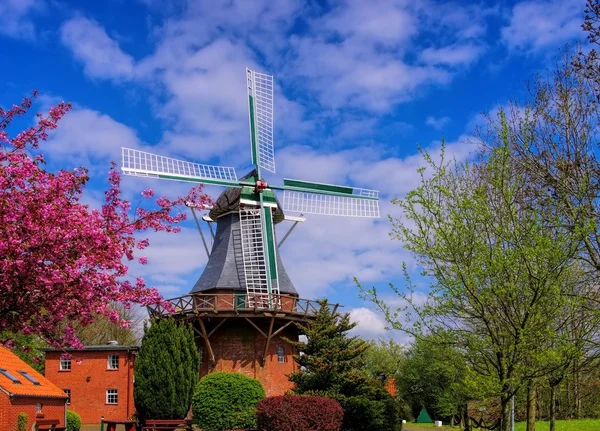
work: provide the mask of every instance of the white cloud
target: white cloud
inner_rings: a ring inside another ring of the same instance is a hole
[[[35,39],[35,26],[31,18],[31,14],[38,12],[42,12],[45,8],[45,3],[41,0],[4,0],[0,2],[0,34],[18,39],[27,39],[31,40]]]
[[[512,11],[508,25],[502,29],[502,38],[510,49],[529,51],[538,51],[550,47],[555,48],[575,38],[583,38],[582,26],[584,15],[584,2],[580,0],[530,0],[516,4]]]
[[[119,162],[121,154],[121,147],[138,148],[141,143],[135,131],[128,126],[115,120],[109,116],[94,110],[75,106],[61,121],[58,128],[51,133],[47,144],[52,151],[50,159],[60,158],[73,163],[73,167],[83,165],[107,173],[109,166],[109,162],[113,160]]]
[[[445,116],[437,118],[437,117],[432,116],[428,116],[425,122],[425,124],[432,127],[437,130],[442,130],[446,125],[450,123],[451,119],[449,117]]]
[[[358,322],[358,324],[352,331],[352,333],[359,335],[364,338],[373,339],[379,338],[388,334],[385,322],[381,315],[365,307],[361,307],[359,308],[354,308],[350,310],[350,317],[353,322]]]
[[[122,51],[117,42],[108,35],[102,26],[95,21],[81,17],[77,17],[64,22],[60,29],[61,42],[72,51],[76,59],[83,63],[85,73],[92,78],[104,78],[120,80],[132,77],[134,70],[134,61],[132,57]]]
[[[473,62],[479,57],[480,57],[484,50],[483,46],[472,44],[457,44],[455,45],[438,48],[427,48],[420,53],[419,58],[423,63],[431,65],[443,65],[451,67],[469,66]]]

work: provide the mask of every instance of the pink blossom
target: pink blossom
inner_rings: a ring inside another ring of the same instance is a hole
[[[143,197],[148,199],[153,197],[154,195],[154,191],[151,189],[147,189],[143,191],[142,194]]]
[[[108,174],[108,186],[101,209],[91,209],[80,202],[88,180],[88,171],[84,168],[51,172],[44,169],[45,157],[35,151],[58,125],[58,121],[69,111],[71,105],[63,102],[50,109],[48,115],[37,115],[37,124],[11,137],[7,131],[14,118],[25,115],[33,104],[31,98],[25,98],[20,104],[0,113],[0,227],[0,256],[0,332],[6,331],[37,334],[56,346],[82,347],[70,322],[90,324],[98,313],[124,325],[110,305],[114,301],[144,305],[161,303],[168,311],[173,307],[164,301],[157,290],[148,286],[141,277],[131,283],[125,259],[134,260],[137,252],[149,246],[148,239],[136,240],[136,234],[147,231],[178,232],[177,224],[186,218],[181,208],[186,200],[202,205],[211,202],[198,186],[193,188],[187,196],[173,200],[163,197],[147,204],[154,208],[139,208],[131,215],[131,203],[121,198],[120,182],[121,177],[114,162]],[[150,189],[141,194],[149,200],[154,195]],[[148,260],[142,255],[137,260],[144,265]]]
[[[143,256],[138,258],[139,263],[143,265],[147,264],[148,260],[146,256]]]

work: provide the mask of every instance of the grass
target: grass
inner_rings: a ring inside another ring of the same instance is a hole
[[[556,431],[596,431],[600,430],[600,419],[585,419],[583,420],[560,420],[556,421]],[[403,431],[455,431],[460,429],[446,425],[440,428],[436,428],[433,424],[422,424],[406,423],[403,428]],[[549,431],[549,422],[538,421],[536,424],[536,431]],[[515,424],[515,431],[526,431],[526,422],[519,422]]]
[[[434,424],[425,424],[407,423],[403,425],[402,431],[407,431],[456,431],[460,429],[456,427],[451,427],[447,425],[440,427],[435,427]]]
[[[556,421],[556,431],[595,431],[600,430],[600,419],[585,419],[583,420],[560,420]],[[549,422],[538,421],[536,424],[536,431],[549,431]],[[515,424],[515,431],[526,431],[526,422],[519,422]]]

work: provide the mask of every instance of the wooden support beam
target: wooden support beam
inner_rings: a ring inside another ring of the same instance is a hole
[[[248,318],[246,317],[245,319],[262,335],[266,338],[267,336],[257,325]]]
[[[292,323],[294,322],[290,321],[285,324],[285,325],[281,327],[276,331],[272,334],[272,337],[274,337],[284,330],[286,328]]]
[[[192,328],[200,337],[204,338],[204,336],[201,331],[200,331],[193,325],[192,324]]]
[[[269,327],[268,335],[266,340],[265,347],[262,359],[262,367],[264,367],[266,362],[266,358],[268,351],[271,339],[273,335],[273,329],[275,318],[276,317],[272,317]]]
[[[210,361],[213,365],[214,366],[216,362],[215,359],[214,353],[207,334],[203,319],[198,319],[204,339],[205,340],[209,355],[209,359]]]
[[[229,318],[225,318],[219,322],[211,331],[208,335],[208,337],[212,336],[218,329],[219,327],[223,325],[223,323]]]

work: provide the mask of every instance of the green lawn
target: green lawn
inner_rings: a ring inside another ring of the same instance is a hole
[[[403,425],[403,431],[451,431],[449,430],[456,431],[460,428],[452,427],[448,426],[436,427],[432,424],[423,424],[407,423]]]
[[[556,421],[556,431],[595,431],[600,430],[600,419],[587,419],[585,420],[563,420]],[[549,431],[549,422],[536,422],[536,431]],[[515,424],[515,431],[526,431],[526,422],[520,422]]]
[[[556,431],[600,431],[600,419],[587,419],[584,420],[556,421]],[[433,424],[420,424],[408,423],[403,426],[403,431],[456,431],[460,429],[446,426],[439,428],[434,427]],[[536,431],[549,431],[549,422],[536,422]],[[526,422],[520,422],[515,424],[515,431],[526,431]]]

